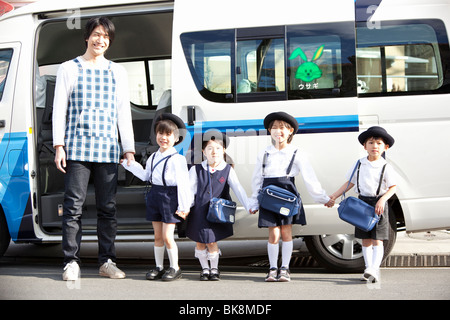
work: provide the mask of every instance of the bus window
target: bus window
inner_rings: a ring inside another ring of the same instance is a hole
[[[289,85],[291,90],[306,90],[327,89],[340,87],[342,83],[342,71],[341,64],[337,62],[341,60],[341,46],[339,36],[334,36],[310,37],[292,36],[290,39],[290,45],[289,49],[290,54],[288,67],[291,75]]]
[[[330,23],[287,26],[287,57],[288,99],[301,99],[335,97],[356,96],[355,76],[356,75],[354,58],[355,54],[355,45],[354,24],[346,22]]]
[[[350,22],[261,27],[186,33],[180,35],[186,59],[197,88],[204,98],[217,102],[234,102],[269,101],[312,98],[356,96],[355,43],[354,23]],[[235,95],[234,82],[237,86]],[[236,57],[234,54],[236,46]]]
[[[187,33],[181,35],[181,40],[186,58],[192,75],[197,88],[202,96],[211,101],[220,102],[233,102],[234,82],[234,73],[231,72],[234,70],[234,48],[235,30],[220,30],[218,31],[211,31]]]
[[[357,28],[357,49],[358,93],[362,95],[378,94],[421,93],[433,91],[439,89],[443,83],[443,73],[441,65],[441,56],[437,31],[445,33],[445,29],[439,28],[439,22],[435,20],[432,24],[424,23],[414,23],[408,22],[401,25],[389,25],[389,23],[382,23],[380,29],[369,29],[362,25]],[[435,30],[432,25],[437,26]]]
[[[152,89],[152,105],[156,107],[159,103],[162,96],[165,91],[171,88],[171,59],[161,59],[159,60],[149,60],[148,64]]]
[[[130,94],[130,100],[133,104],[143,108],[156,109],[160,99],[165,90],[170,89],[171,85],[171,59],[161,59],[159,60],[138,61],[124,62],[119,63],[127,70],[129,82]]]
[[[120,63],[127,71],[129,84],[130,96],[130,102],[136,105],[141,106],[148,106],[149,104],[145,67],[145,61],[134,61],[132,62],[126,62]]]
[[[6,79],[8,71],[12,56],[13,50],[11,49],[6,49],[4,50],[0,50],[0,101],[1,101],[3,94],[6,81]]]
[[[242,93],[276,91],[285,91],[285,73],[284,50],[284,39],[263,39],[259,40],[237,41],[237,55],[236,60],[238,61],[237,72],[237,92]]]

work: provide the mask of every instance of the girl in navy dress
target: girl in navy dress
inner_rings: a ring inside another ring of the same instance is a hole
[[[268,115],[264,120],[264,126],[270,132],[272,143],[258,156],[252,180],[251,214],[259,210],[258,227],[269,229],[268,253],[270,268],[265,280],[269,282],[280,281],[284,282],[290,281],[289,264],[293,249],[292,234],[292,224],[306,225],[305,213],[302,204],[297,215],[288,217],[260,208],[257,198],[260,189],[268,185],[275,185],[286,189],[299,196],[295,183],[295,176],[301,173],[307,189],[314,201],[331,206],[330,199],[322,188],[308,159],[295,147],[290,144],[294,135],[298,130],[298,124],[295,118],[284,112],[275,112]],[[282,261],[280,270],[278,266],[279,242],[281,237],[282,243]]]
[[[230,236],[233,235],[233,225],[222,223],[211,223],[206,218],[211,197],[209,183],[211,183],[212,189],[212,197],[218,197],[231,200],[229,188],[231,188],[247,211],[249,210],[247,195],[241,185],[233,168],[225,160],[225,149],[228,144],[229,139],[220,132],[211,131],[203,136],[202,152],[206,159],[202,163],[194,165],[189,171],[192,192],[195,196],[195,202],[193,207],[191,208],[187,223],[186,234],[191,240],[196,241],[195,256],[199,259],[202,269],[200,276],[200,280],[220,280],[220,273],[218,269],[218,264],[220,252],[217,242]],[[211,265],[208,264],[208,259]]]
[[[145,275],[148,280],[160,279],[167,281],[175,280],[181,277],[181,270],[178,264],[178,249],[174,239],[174,232],[176,224],[186,217],[189,212],[192,199],[189,182],[189,175],[185,157],[179,154],[174,147],[184,138],[179,132],[185,130],[185,126],[182,120],[173,114],[165,113],[154,119],[155,125],[156,140],[160,148],[148,158],[145,170],[138,162],[132,162],[130,166],[124,161],[122,165],[143,181],[149,181],[152,186],[146,196],[146,219],[152,222],[155,237],[154,244],[154,251],[156,267]],[[170,267],[166,272],[163,267],[165,246],[169,257]]]

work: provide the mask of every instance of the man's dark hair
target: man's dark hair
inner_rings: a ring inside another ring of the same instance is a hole
[[[88,40],[94,29],[99,26],[102,26],[109,37],[109,46],[110,44],[110,47],[114,40],[115,32],[115,27],[114,25],[108,18],[104,17],[95,17],[90,19],[87,23],[85,27],[84,37],[85,41]]]

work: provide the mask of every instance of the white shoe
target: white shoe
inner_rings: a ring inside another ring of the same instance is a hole
[[[99,273],[101,276],[105,276],[114,279],[122,279],[126,277],[125,273],[118,268],[117,268],[115,263],[110,259],[108,259],[108,261],[103,264],[99,269]]]
[[[80,277],[80,268],[77,262],[75,261],[71,261],[70,263],[66,264],[66,266],[64,268],[64,272],[62,277],[64,281],[75,281],[79,279]]]

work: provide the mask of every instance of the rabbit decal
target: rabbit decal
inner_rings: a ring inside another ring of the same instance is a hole
[[[322,72],[316,63],[312,62],[320,58],[322,56],[324,48],[324,44],[315,51],[311,61],[309,61],[306,55],[300,47],[299,47],[294,50],[288,60],[293,60],[299,55],[304,62],[298,68],[296,72],[295,78],[301,80],[305,82],[310,82],[321,77],[322,76]]]

